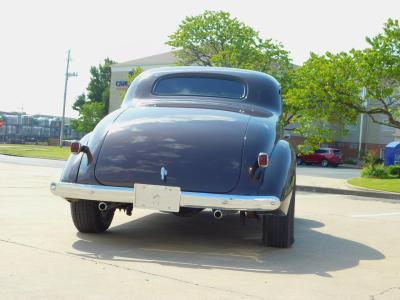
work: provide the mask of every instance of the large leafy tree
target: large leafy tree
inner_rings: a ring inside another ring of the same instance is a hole
[[[110,86],[111,76],[111,65],[115,63],[112,59],[106,58],[103,63],[97,66],[92,66],[90,69],[90,80],[86,89],[88,94],[83,93],[77,97],[73,105],[73,109],[79,112],[80,116],[74,124],[74,129],[81,132],[87,132],[86,129],[94,127],[97,123],[93,124],[93,120],[99,120],[107,114],[109,109]],[[80,122],[88,121],[91,120],[88,124],[77,124]],[[96,111],[92,113],[89,108],[95,109]],[[102,111],[99,116],[99,108],[102,107]]]
[[[80,107],[80,116],[76,119],[71,121],[71,126],[75,131],[80,132],[88,132],[92,131],[97,124],[104,116],[104,104],[100,102],[96,102],[88,102]]]
[[[357,119],[358,113],[348,107],[345,103],[352,103],[355,101],[361,101],[359,96],[360,92],[360,83],[357,81],[358,73],[357,65],[354,60],[352,55],[346,53],[334,54],[328,53],[320,56],[312,53],[311,56],[300,68],[296,69],[292,78],[292,85],[285,98],[285,102],[290,110],[285,125],[296,133],[305,137],[305,144],[309,150],[318,147],[320,143],[332,141],[333,138],[340,136],[347,132],[346,125],[355,123]]]
[[[281,44],[270,39],[265,39],[261,38],[258,32],[233,17],[227,12],[220,11],[216,12],[212,11],[205,11],[202,15],[186,17],[179,26],[176,32],[169,36],[167,44],[173,47],[180,64],[185,65],[217,66],[224,67],[232,67],[250,69],[268,73],[277,78],[282,84],[284,89],[286,88],[287,74],[291,67],[290,60],[288,53]]]
[[[335,137],[341,136],[347,132],[346,125],[355,123],[359,114],[365,112],[374,122],[396,128],[400,128],[399,114],[400,104],[400,33],[398,21],[390,20],[385,24],[383,32],[372,38],[365,38],[370,46],[363,50],[355,50],[334,54],[328,52],[323,55],[311,54],[310,58],[299,68],[295,70],[291,80],[291,87],[287,94],[285,100],[290,112],[287,118],[287,124],[291,124],[294,131],[306,136],[306,144],[314,148],[323,142],[329,142]],[[365,99],[359,95],[364,87],[367,92]]]
[[[87,96],[83,93],[79,95],[76,99],[72,107],[75,110],[79,112],[80,112],[81,108],[86,102],[87,101],[86,97]]]
[[[366,106],[356,100],[350,107],[358,112],[367,114],[374,122],[395,128],[400,129],[400,29],[398,20],[389,19],[384,25],[383,32],[372,38],[365,38],[369,45],[364,51],[354,52],[355,59],[359,62],[360,78],[359,77],[360,84],[366,87],[369,104]]]

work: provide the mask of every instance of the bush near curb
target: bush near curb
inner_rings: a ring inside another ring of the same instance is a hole
[[[396,177],[396,178],[400,178],[400,165],[392,165],[387,168],[390,175]]]
[[[361,175],[362,177],[373,178],[388,179],[390,178],[389,169],[383,166],[385,165],[381,164],[379,165],[372,165],[364,167],[361,171]]]
[[[367,178],[388,179],[400,178],[400,165],[393,165],[388,167],[384,167],[382,159],[374,152],[370,151],[364,156],[364,162],[365,166],[361,171],[361,177]]]

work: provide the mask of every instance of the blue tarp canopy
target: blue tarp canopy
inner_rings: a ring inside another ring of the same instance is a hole
[[[395,164],[400,164],[400,141],[396,141],[390,143],[385,146],[384,157],[384,165],[387,166]]]

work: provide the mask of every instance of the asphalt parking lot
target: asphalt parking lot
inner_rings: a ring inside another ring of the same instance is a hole
[[[329,166],[327,167],[322,167],[319,165],[301,165],[297,167],[297,174],[301,176],[317,176],[326,178],[343,179],[347,179],[361,176],[360,175],[360,171],[359,169],[343,167],[344,166],[334,167]]]
[[[192,218],[179,218],[169,214],[135,209],[131,217],[117,212],[111,228],[105,235],[78,234],[71,222],[68,203],[52,195],[48,189],[50,181],[57,179],[61,171],[58,165],[44,167],[40,164],[14,163],[1,160],[0,165],[0,217],[1,222],[0,237],[0,285],[2,299],[69,299],[73,298],[102,299],[164,299],[168,298],[183,299],[310,299],[400,299],[400,203],[349,196],[306,193],[297,193],[295,231],[296,242],[291,249],[276,249],[262,247],[259,243],[261,228],[257,220],[249,220],[245,226],[241,225],[237,215],[230,215],[221,220],[215,220],[208,211]]]

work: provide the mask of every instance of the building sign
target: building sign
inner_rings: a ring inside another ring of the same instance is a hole
[[[128,87],[128,81],[116,81],[116,88],[119,89],[127,89]]]

